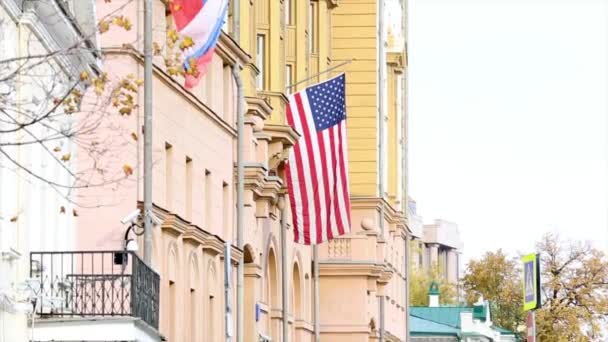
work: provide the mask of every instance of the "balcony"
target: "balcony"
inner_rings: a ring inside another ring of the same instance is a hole
[[[35,295],[35,312],[40,318],[36,321],[37,328],[45,337],[54,332],[41,326],[46,323],[48,327],[52,327],[54,322],[77,322],[82,326],[84,320],[95,326],[95,330],[108,332],[108,327],[128,323],[133,329],[146,330],[148,335],[158,335],[159,319],[159,289],[160,277],[133,252],[121,251],[74,251],[70,252],[31,252],[30,257],[30,277],[36,285],[33,291]]]

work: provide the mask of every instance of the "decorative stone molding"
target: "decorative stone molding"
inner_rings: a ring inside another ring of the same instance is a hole
[[[244,276],[247,277],[251,277],[255,278],[260,279],[263,277],[262,267],[259,265],[255,263],[246,263],[248,264],[244,264]]]
[[[301,330],[312,333],[314,332],[314,328],[313,324],[301,319],[297,319],[296,321],[295,319],[295,329],[297,330]]]
[[[275,207],[278,200],[278,196],[283,186],[283,182],[281,178],[274,176],[266,176],[263,186],[254,192],[256,196],[256,217],[268,217],[270,214],[276,218],[276,213],[274,213]]]
[[[403,212],[395,210],[395,208],[389,204],[386,200],[374,197],[353,197],[351,200],[351,210],[356,211],[356,210],[365,211],[372,211],[375,213],[380,212],[380,209],[383,208],[384,216],[385,221],[389,224],[394,224],[396,230],[403,230],[405,235],[410,231],[406,223],[406,218]],[[370,231],[378,229],[376,220],[367,216],[361,222],[362,228]]]
[[[296,143],[300,136],[291,126],[284,125],[267,124],[264,129],[264,132],[268,134],[271,138],[268,150],[269,159],[268,164],[270,169],[277,169],[279,165],[289,157],[289,149]]]
[[[197,226],[190,223],[177,215],[173,214],[158,206],[153,205],[153,214],[163,221],[160,227],[162,231],[165,231],[177,237],[181,236],[184,242],[187,242],[195,246],[200,245],[204,251],[213,255],[217,255],[223,253],[224,245],[225,241],[218,236],[210,233]],[[233,245],[231,249],[231,263],[237,264],[242,257],[243,251]],[[139,202],[138,207],[143,210],[143,203]]]
[[[251,57],[226,33],[222,32],[219,38],[216,50],[216,53],[221,57],[225,64],[232,65],[239,63],[243,65],[251,63]]]
[[[278,120],[273,120],[277,123],[284,123],[285,121],[283,118],[286,112],[286,107],[288,103],[288,99],[284,93],[280,92],[262,91],[257,91],[259,97],[265,99],[273,108],[275,114],[279,115]]]
[[[329,241],[328,244],[328,258],[351,258],[351,238],[336,238]]]
[[[367,262],[341,262],[319,261],[319,272],[320,276],[364,276],[372,278],[380,278],[384,267],[379,264]]]
[[[254,125],[258,129],[255,131],[261,131],[264,125],[264,121],[266,121],[270,116],[273,110],[273,108],[268,101],[262,98],[246,96],[245,99],[247,106],[247,110],[245,116],[245,123]]]
[[[267,167],[261,163],[245,163],[244,168],[244,176],[245,182],[244,184],[245,190],[250,190],[254,192],[254,193],[262,191],[268,171]]]

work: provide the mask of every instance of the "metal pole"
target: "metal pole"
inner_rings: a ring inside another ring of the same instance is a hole
[[[298,81],[290,85],[286,85],[286,90],[288,90],[300,84],[310,80],[321,75],[336,69],[342,66],[349,64],[357,59],[352,58],[354,59],[351,59],[324,70],[306,78]]]
[[[284,197],[279,198],[279,203],[281,226],[280,240],[281,246],[281,251],[282,293],[282,342],[288,342],[289,333],[288,328],[288,285],[287,266],[288,262],[287,255],[286,232],[287,227],[286,216],[286,206]]]
[[[320,342],[320,319],[319,296],[319,278],[318,249],[318,245],[314,244],[313,247],[313,262],[314,300],[314,342]]]
[[[237,115],[237,247],[243,251],[244,246],[243,227],[244,205],[244,119],[243,106],[244,96],[243,83],[240,74],[240,65],[236,64],[232,69],[233,74],[237,87],[237,103],[236,107]],[[244,260],[242,255],[237,266],[237,342],[244,342]]]
[[[153,130],[152,123],[152,81],[153,83],[152,69],[152,0],[145,0],[144,5],[144,260],[148,266],[152,266],[152,250],[153,228],[151,214],[152,216],[152,134]]]

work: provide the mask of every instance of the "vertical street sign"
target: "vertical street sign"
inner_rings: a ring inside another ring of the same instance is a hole
[[[523,295],[524,303],[523,308],[527,313],[527,342],[536,342],[535,316],[535,312],[534,310],[540,307],[540,264],[539,266],[540,259],[539,254],[530,254],[522,257],[523,267]]]
[[[537,254],[530,254],[522,257],[524,275],[523,273],[523,285],[524,311],[534,310],[540,307],[540,298],[539,257]]]

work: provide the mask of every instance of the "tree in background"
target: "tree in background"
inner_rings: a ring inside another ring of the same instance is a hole
[[[136,0],[123,0],[109,13],[100,18],[94,18],[94,11],[81,10],[79,2],[72,9],[65,1],[22,0],[19,8],[25,13],[56,13],[50,10],[60,5],[63,12],[43,19],[52,24],[67,20],[78,34],[62,45],[44,47],[32,31],[24,31],[18,51],[12,49],[0,50],[0,167],[18,175],[28,182],[41,182],[53,190],[69,205],[95,207],[105,204],[93,197],[90,204],[75,195],[75,189],[108,186],[114,188],[123,181],[133,181],[134,166],[116,158],[117,151],[130,144],[138,144],[139,131],[126,131],[120,119],[137,112],[139,92],[142,81],[133,74],[124,75],[101,69],[108,53],[129,52],[140,55],[136,49],[137,39],[119,46],[101,49],[95,42],[98,37],[113,29],[131,31],[132,20],[122,11]],[[197,73],[195,62],[190,70],[183,70],[181,62],[183,51],[193,46],[192,38],[179,36],[175,30],[167,29],[165,42],[154,42],[154,56],[163,56],[163,71],[178,79],[186,73]],[[0,19],[0,43],[6,46],[15,45],[17,23],[7,17]],[[59,176],[52,172],[43,172],[36,164],[42,157],[61,171]],[[17,222],[21,211],[19,207],[14,213],[8,213],[11,222]],[[63,206],[56,211],[63,214],[67,210]]]
[[[521,269],[519,266],[519,261],[506,255],[501,249],[495,252],[487,252],[481,258],[472,260],[468,263],[462,283],[466,301],[468,305],[473,305],[481,296],[492,303],[492,319],[495,324],[503,328],[516,331],[519,326],[524,323],[524,315],[522,309]]]
[[[554,234],[546,234],[537,245],[537,249],[541,256],[542,307],[536,312],[537,332],[538,339],[542,341],[604,341],[601,329],[605,324],[608,313],[608,263],[604,254],[587,243],[564,241]]]
[[[444,277],[440,275],[439,267],[436,265],[429,270],[427,270],[420,268],[412,268],[410,276],[410,306],[429,306],[429,299],[428,294],[431,283],[434,281],[439,284],[440,296],[439,295],[440,304],[456,304],[457,300],[457,294],[455,285],[447,282]]]

